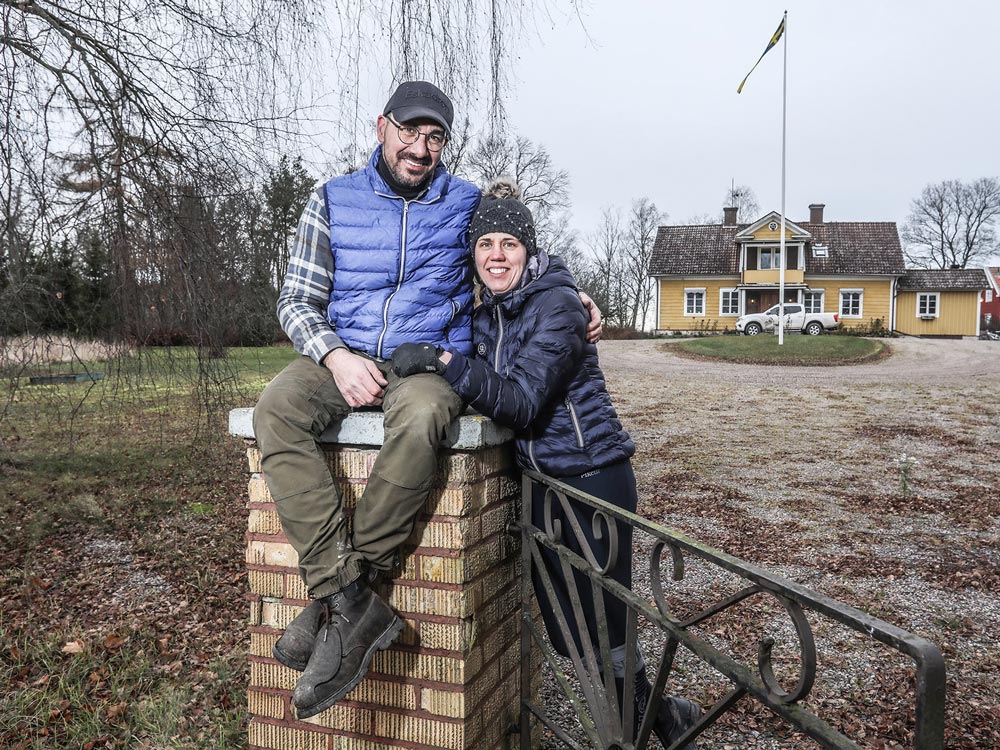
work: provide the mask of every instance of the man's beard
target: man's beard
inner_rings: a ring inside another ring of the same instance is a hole
[[[416,177],[402,171],[403,162],[406,161],[423,166],[429,166],[432,162],[429,156],[422,159],[414,157],[397,157],[395,165],[386,162],[389,167],[390,171],[399,184],[408,187],[417,187],[425,182],[429,176],[429,173]]]

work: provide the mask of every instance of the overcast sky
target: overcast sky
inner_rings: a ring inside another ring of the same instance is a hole
[[[753,187],[763,211],[780,208],[782,44],[770,50],[738,96],[737,85],[762,52],[786,8],[788,13],[787,217],[805,220],[809,202],[825,203],[827,220],[905,220],[912,200],[926,184],[952,178],[964,180],[1000,175],[1000,3],[983,1],[797,2],[755,1],[650,2],[597,0],[584,7],[584,28],[575,17],[553,18],[516,50],[514,92],[508,111],[513,130],[547,147],[557,165],[569,172],[576,227],[586,233],[596,226],[601,207],[616,204],[626,208],[633,198],[647,196],[676,223],[719,210],[731,181]]]

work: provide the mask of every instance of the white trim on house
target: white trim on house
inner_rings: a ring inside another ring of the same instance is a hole
[[[1000,283],[991,271],[989,266],[985,266],[982,270],[983,270],[991,287],[991,290],[995,295],[1000,296]],[[979,296],[982,298],[982,294]]]
[[[776,211],[771,211],[763,217],[751,224],[735,235],[735,239],[738,243],[741,240],[753,240],[753,236],[758,230],[767,225],[773,220],[780,225],[781,219],[780,213]],[[812,235],[801,227],[785,218],[785,224],[786,233],[790,231],[792,239],[803,240],[812,240]]]
[[[863,308],[864,288],[841,288],[839,291],[839,297],[838,312],[842,318],[855,319],[859,319],[863,318]],[[845,294],[858,295],[858,310],[857,314],[848,314],[844,312],[844,298]]]
[[[918,318],[923,319],[934,319],[940,317],[940,292],[918,292],[916,295],[916,306],[915,313]],[[933,311],[931,311],[931,305],[926,303],[924,307],[924,312],[921,312],[921,306],[922,298],[926,298],[927,303],[933,298]]]
[[[897,312],[899,288],[899,277],[891,279],[890,288],[889,324],[889,331],[895,331],[898,316]]]
[[[741,296],[737,288],[732,287],[730,288],[720,288],[719,301],[719,317],[739,317],[741,306]],[[734,301],[736,312],[725,312],[724,300],[728,293],[730,296],[730,306]]]
[[[704,317],[706,314],[706,299],[707,289],[704,287],[685,287],[682,299],[682,308],[684,317]],[[688,294],[700,294],[700,311],[688,312]]]
[[[656,315],[653,328],[654,332],[661,329],[659,327],[662,319],[661,316],[661,299],[663,295],[662,290],[662,284],[661,277],[651,277],[654,279],[656,298]]]
[[[825,311],[825,289],[821,288],[810,288],[808,289],[803,289],[800,296],[804,309],[807,307],[806,296],[813,294],[819,295],[819,310],[807,310],[808,313],[821,313]]]
[[[983,318],[983,313],[982,309],[983,301],[983,294],[979,294],[977,297],[976,333],[976,338],[978,339],[981,333]],[[986,271],[988,277],[991,276],[988,267]]]

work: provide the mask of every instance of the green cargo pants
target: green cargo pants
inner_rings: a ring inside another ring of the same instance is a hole
[[[254,410],[254,431],[262,456],[262,470],[288,540],[298,553],[301,576],[314,599],[336,592],[361,575],[365,564],[380,571],[391,570],[398,547],[410,536],[418,510],[423,506],[435,479],[439,446],[451,422],[460,414],[463,404],[444,379],[428,373],[398,379],[386,363],[376,363],[388,381],[382,407],[384,414],[384,441],[355,513],[350,537],[341,497],[317,441],[324,429],[351,413],[329,370],[305,356],[298,357],[266,386]]]

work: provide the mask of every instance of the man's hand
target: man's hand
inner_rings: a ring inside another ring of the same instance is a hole
[[[442,352],[438,347],[429,343],[404,343],[394,350],[391,360],[393,372],[401,378],[420,373],[429,373],[442,374],[445,369],[445,365],[439,358]]]
[[[388,383],[374,362],[351,352],[345,348],[338,348],[327,354],[322,363],[330,370],[338,387],[350,407],[375,406],[381,405],[385,387]]]
[[[588,343],[595,344],[599,342],[603,333],[601,311],[593,300],[584,291],[579,291],[578,293],[582,302],[590,317],[586,332],[586,339]]]

